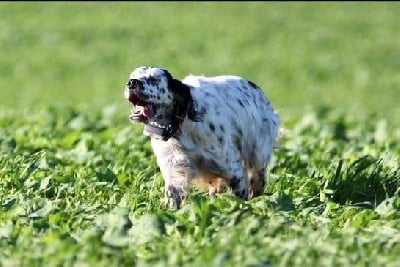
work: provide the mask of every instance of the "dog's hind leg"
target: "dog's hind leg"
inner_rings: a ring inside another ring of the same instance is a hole
[[[249,199],[262,195],[264,191],[265,181],[265,169],[257,169],[253,168],[255,169],[249,169],[248,173],[249,187]]]
[[[242,165],[240,158],[236,161],[234,161],[227,173],[226,179],[229,185],[232,189],[235,195],[243,199],[248,200],[249,194],[249,187],[248,182],[247,173]]]

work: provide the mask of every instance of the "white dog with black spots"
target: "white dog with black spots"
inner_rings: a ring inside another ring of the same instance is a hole
[[[229,185],[235,195],[246,200],[260,195],[264,192],[265,178],[265,171],[269,162],[278,133],[280,125],[280,120],[278,115],[273,109],[270,102],[259,87],[246,79],[237,76],[227,75],[212,77],[196,76],[190,75],[181,81],[174,78],[166,69],[151,67],[139,67],[131,73],[125,88],[125,97],[134,107],[130,116],[130,121],[145,123],[144,134],[151,137],[151,144],[165,183],[165,204],[170,207],[182,207],[192,185],[208,190],[211,196],[221,192]]]

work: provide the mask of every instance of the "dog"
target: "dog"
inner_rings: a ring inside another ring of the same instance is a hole
[[[230,187],[236,196],[246,200],[263,194],[265,182],[265,171],[270,160],[280,125],[279,114],[273,109],[269,100],[260,88],[256,84],[241,77],[230,75],[210,77],[189,75],[181,81],[175,78],[164,68],[144,66],[133,70],[124,89],[124,97],[134,106],[129,116],[132,122],[145,124],[143,134],[150,137],[152,148],[165,183],[165,197],[162,202],[170,208],[179,208],[183,206],[192,185],[208,191],[211,198]]]

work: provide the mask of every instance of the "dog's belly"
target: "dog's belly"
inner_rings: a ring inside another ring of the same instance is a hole
[[[190,159],[192,165],[195,170],[194,175],[191,179],[190,184],[194,187],[203,191],[208,191],[210,196],[215,196],[216,193],[222,193],[229,185],[228,178],[226,174],[226,167],[230,165],[225,163],[220,162],[224,158],[221,149],[222,148],[216,149],[212,146],[207,146],[189,151],[187,154]]]
[[[191,181],[191,186],[192,186],[202,191],[208,191],[210,195],[214,195],[217,193],[222,193],[228,185],[228,184],[227,180],[221,177],[205,174],[201,174],[197,176]]]

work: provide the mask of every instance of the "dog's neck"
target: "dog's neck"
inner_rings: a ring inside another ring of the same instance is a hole
[[[147,124],[144,129],[144,134],[151,137],[152,138],[161,139],[164,141],[166,141],[174,135],[178,130],[186,115],[187,114],[182,114],[178,115],[174,115],[176,116],[172,118],[171,122],[168,126],[164,128],[155,126],[156,125]]]
[[[153,138],[160,139],[166,142],[170,138],[176,134],[180,127],[180,126],[185,119],[186,115],[190,112],[193,102],[193,101],[191,96],[189,92],[185,97],[174,102],[174,107],[171,115],[170,122],[167,126],[159,126],[150,124],[146,124],[144,130],[144,134]]]

